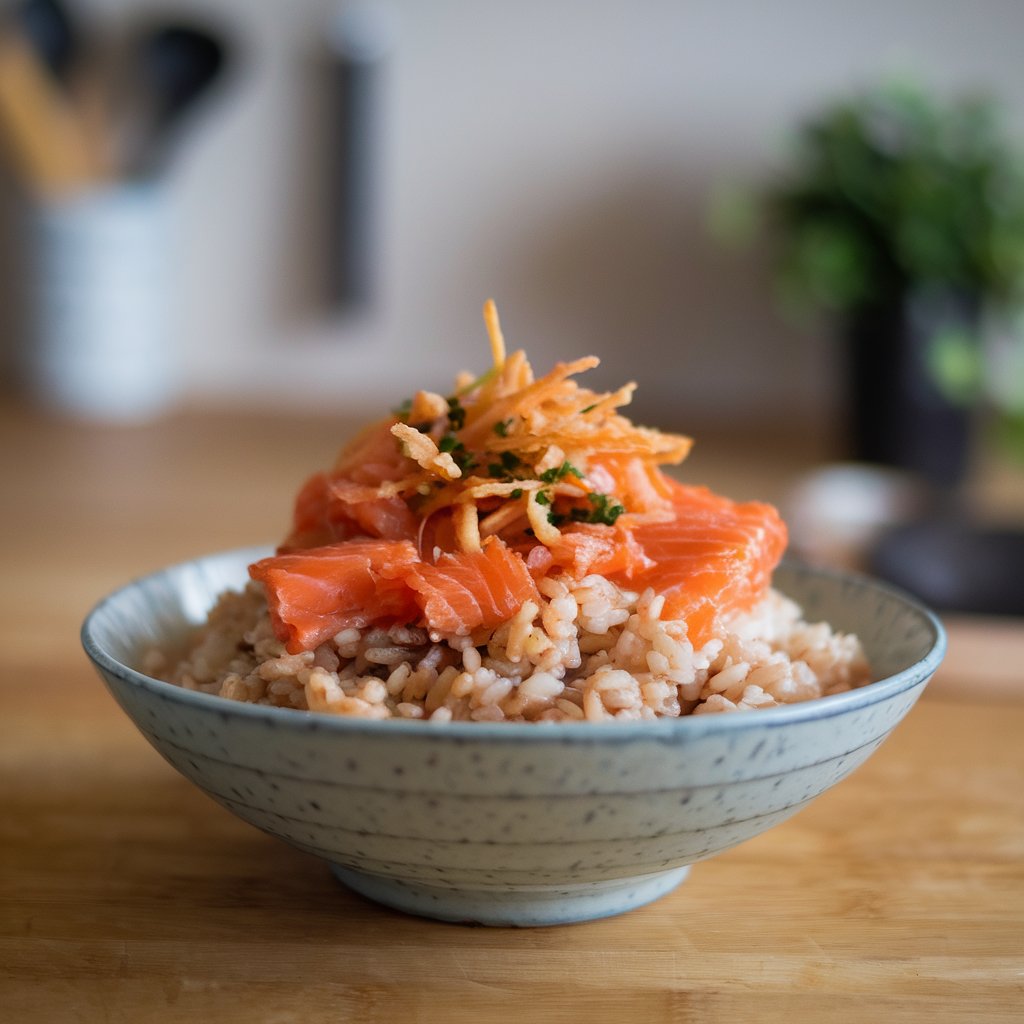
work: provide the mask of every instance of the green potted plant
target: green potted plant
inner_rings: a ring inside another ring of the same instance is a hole
[[[835,312],[845,343],[849,406],[848,429],[851,457],[894,465],[917,472],[937,484],[955,484],[965,473],[970,455],[972,411],[984,385],[981,336],[985,314],[993,308],[1013,309],[1024,295],[1024,167],[1003,135],[996,105],[988,98],[971,98],[942,103],[907,85],[885,85],[828,106],[801,126],[790,171],[764,191],[762,211],[778,246],[777,275],[780,294],[787,305]]]

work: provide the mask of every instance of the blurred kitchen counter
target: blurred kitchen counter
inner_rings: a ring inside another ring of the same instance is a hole
[[[178,776],[147,746],[96,679],[77,643],[79,623],[96,599],[133,576],[216,549],[275,541],[285,529],[295,488],[310,472],[328,463],[357,425],[343,418],[310,420],[231,413],[185,413],[151,425],[125,429],[62,423],[8,406],[0,414],[5,492],[0,511],[0,639],[4,651],[0,687],[0,1020],[24,1022],[235,1021],[496,1021],[515,1011],[530,1021],[807,1021],[961,1022],[1018,1020],[1024,994],[1024,623],[950,617],[950,654],[921,703],[867,765],[790,822],[698,867],[681,889],[647,908],[604,922],[532,931],[470,929],[421,921],[370,904],[337,885],[323,865],[235,820]],[[702,436],[684,475],[734,496],[782,502],[796,477],[829,454],[815,436],[764,430],[753,450],[744,438]],[[992,477],[978,490],[1017,510],[1015,485]]]

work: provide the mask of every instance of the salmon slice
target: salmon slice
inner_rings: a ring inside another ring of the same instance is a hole
[[[787,529],[773,506],[759,502],[737,503],[712,493],[708,488],[687,486],[671,482],[674,521],[640,525],[635,530],[636,539],[655,564],[636,575],[629,586],[640,591],[649,586],[666,597],[662,618],[681,618],[687,620],[689,640],[698,648],[717,632],[722,617],[748,608],[767,591],[773,573],[787,545]]]
[[[526,600],[537,599],[537,589],[522,557],[497,538],[489,538],[479,552],[457,552],[440,554],[435,564],[421,563],[412,569],[406,580],[416,592],[416,600],[422,610],[424,622],[431,631],[464,635],[479,627],[492,628],[510,619]]]
[[[404,540],[356,540],[268,557],[249,566],[249,576],[263,584],[275,633],[291,654],[314,649],[343,629],[367,627],[371,624],[414,621],[421,614],[412,592],[403,580],[419,560],[414,544]]]
[[[479,552],[442,553],[435,564],[421,561],[412,542],[401,540],[355,540],[267,557],[249,567],[250,576],[263,584],[275,633],[291,654],[312,649],[344,629],[415,622],[437,632],[466,636],[479,626],[492,628],[511,618],[526,599],[537,599],[537,589],[522,557],[498,539],[490,539]]]
[[[345,511],[339,513],[348,516],[360,531],[369,536],[385,539],[414,539],[418,530],[418,521],[402,498],[398,496],[385,497],[377,496],[375,488],[346,480],[332,479],[328,487],[329,501],[332,507],[343,506]]]
[[[578,580],[591,573],[609,576],[617,574],[628,580],[645,570],[653,568],[654,563],[637,539],[634,531],[619,523],[612,526],[597,524],[576,524],[563,530],[559,539],[550,548],[552,563],[568,571]]]
[[[357,434],[340,453],[333,468],[332,476],[346,478],[358,483],[374,486],[401,479],[418,468],[412,460],[404,456],[389,429],[396,421],[393,417],[369,425]]]
[[[303,485],[295,501],[292,530],[279,549],[284,551],[323,546],[352,538],[362,537],[395,540],[416,538],[419,523],[402,497],[380,497],[376,487],[318,472]]]
[[[588,468],[588,476],[596,491],[612,494],[631,512],[646,513],[671,509],[673,481],[662,472],[656,464],[637,457],[607,455],[590,461]]]

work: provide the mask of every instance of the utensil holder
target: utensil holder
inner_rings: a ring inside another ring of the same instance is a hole
[[[145,420],[160,414],[173,404],[179,389],[178,355],[169,318],[172,281],[171,224],[168,193],[157,185],[122,185],[41,203],[27,209],[29,331],[24,363],[26,381],[35,398],[48,409],[87,419],[115,421]]]

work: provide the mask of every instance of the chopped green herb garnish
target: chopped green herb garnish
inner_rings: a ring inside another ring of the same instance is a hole
[[[593,410],[597,405],[597,403],[594,403],[584,408],[580,411],[580,415],[585,414]]]
[[[587,496],[592,506],[591,514],[586,521],[600,524],[613,525],[618,517],[625,512],[624,507],[607,494],[592,493]]]
[[[488,471],[491,476],[506,479],[513,479],[513,471],[522,465],[521,459],[512,452],[507,451],[500,453],[498,462],[493,462],[488,465]]]
[[[513,421],[511,418],[494,423],[493,430],[499,437],[507,437],[509,428]]]
[[[539,505],[546,506],[551,505],[551,499],[549,494],[545,491],[538,491],[535,496],[535,500]]]
[[[412,403],[412,398],[406,398],[396,407],[392,411],[393,415],[403,420],[411,413]]]
[[[557,513],[552,510],[549,511],[547,516],[549,523],[557,527],[563,524],[568,517],[563,514]]]
[[[523,493],[524,493],[522,488],[514,488],[510,493],[510,497],[514,499],[518,499],[522,497]]]
[[[587,496],[591,505],[591,509],[575,508],[571,509],[569,514],[572,521],[597,524],[613,525],[617,518],[626,511],[624,507],[608,495],[593,493]]]
[[[458,397],[454,396],[447,399],[448,409],[448,418],[450,426],[453,431],[461,430],[465,425],[466,412]]]
[[[546,483],[552,483],[564,479],[567,475],[572,475],[582,479],[582,473],[568,461],[564,461],[560,467],[554,467],[545,471],[540,474],[540,479]]]
[[[448,433],[443,436],[438,443],[438,450],[442,453],[449,453],[456,464],[463,472],[474,467],[478,464],[474,456],[454,434]]]

